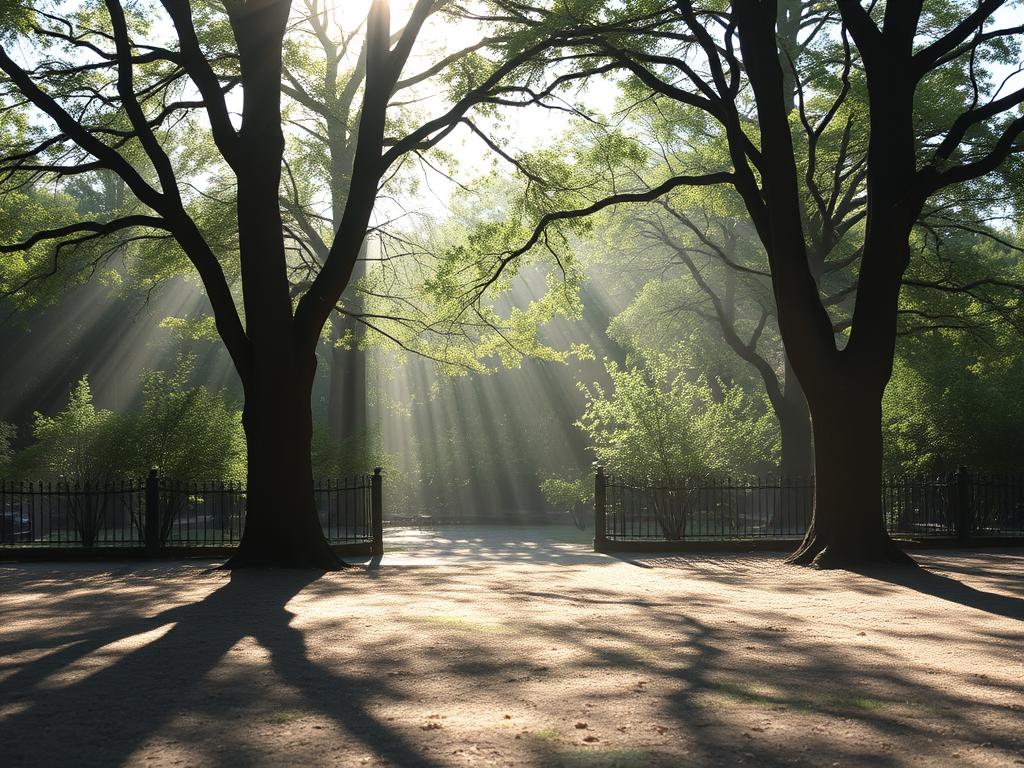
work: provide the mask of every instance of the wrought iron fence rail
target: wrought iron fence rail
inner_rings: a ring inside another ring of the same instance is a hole
[[[25,545],[35,544],[52,547],[105,546],[138,546],[142,543],[139,522],[143,506],[144,484],[131,480],[113,482],[85,483],[0,481],[0,546]]]
[[[160,478],[157,484],[157,505],[160,521],[159,539],[162,546],[188,547],[221,546],[235,546],[240,539],[244,525],[246,490],[243,484],[230,481],[191,481]]]
[[[153,472],[146,479],[88,483],[0,481],[0,550],[65,547],[70,548],[144,547],[153,553],[170,548],[235,547],[240,541],[245,525],[247,494],[244,483],[214,480],[205,481],[164,478]],[[381,510],[382,479],[379,468],[371,475],[315,481],[314,499],[325,535],[331,544],[368,544],[374,552],[381,550],[378,518]]]
[[[347,543],[371,540],[372,533],[373,475],[361,475],[356,477],[317,483],[313,490],[321,524],[330,543]]]
[[[595,477],[595,521],[598,539],[617,541],[676,541],[772,539],[801,538],[813,512],[814,478],[756,477],[741,478],[707,476],[649,480],[604,474],[600,468]],[[956,472],[937,475],[903,475],[884,478],[882,488],[882,509],[884,524],[891,535],[920,538],[1024,537],[1024,476],[1017,474],[975,473],[963,468]]]
[[[715,539],[782,538],[799,536],[809,518],[813,487],[806,479],[696,477],[648,482],[627,477],[609,476],[604,478],[606,506],[606,538],[622,540],[649,539],[685,540]]]

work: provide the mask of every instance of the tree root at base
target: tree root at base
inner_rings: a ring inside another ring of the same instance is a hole
[[[265,551],[251,552],[241,548],[220,567],[226,570],[269,567],[299,569],[314,569],[324,571],[338,571],[354,567],[340,558],[326,543],[323,547],[317,547],[313,551],[295,552]]]
[[[913,566],[917,567],[916,561],[888,537],[864,544],[853,544],[824,541],[815,536],[804,541],[798,550],[783,561],[788,564],[824,569],[846,569],[867,564],[883,564]]]

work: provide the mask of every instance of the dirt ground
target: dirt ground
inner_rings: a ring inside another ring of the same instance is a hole
[[[560,543],[547,532],[494,529],[486,532],[411,533],[388,539],[393,551],[383,561],[328,575],[286,571],[211,573],[198,563],[0,564],[0,766],[620,766],[1024,766],[1024,549],[918,554],[921,571],[818,572],[786,566],[774,555],[599,556],[580,543]]]

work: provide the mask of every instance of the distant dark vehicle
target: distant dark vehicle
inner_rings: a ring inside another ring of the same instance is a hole
[[[31,542],[33,533],[31,517],[24,511],[13,509],[2,509],[0,513],[0,544],[14,544]]]

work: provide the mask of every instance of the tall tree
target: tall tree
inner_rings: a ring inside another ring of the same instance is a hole
[[[781,106],[782,77],[778,62],[773,13],[756,2],[739,2],[734,7],[737,32],[759,117],[761,186],[742,180],[738,186],[767,245],[786,349],[805,388],[813,415],[816,457],[815,515],[804,541],[790,562],[834,565],[856,560],[904,560],[902,552],[888,539],[880,520],[880,493],[882,469],[881,401],[892,372],[901,284],[911,256],[910,237],[928,199],[948,186],[966,182],[994,171],[1015,149],[1024,119],[1014,114],[1024,98],[1024,88],[1001,97],[995,89],[984,91],[976,78],[959,117],[939,136],[921,136],[915,124],[915,97],[923,80],[969,57],[973,77],[975,61],[988,59],[987,41],[1013,38],[1019,29],[985,32],[985,24],[1003,2],[983,2],[963,20],[949,24],[952,3],[936,3],[925,28],[921,28],[923,2],[889,3],[873,12],[857,2],[839,0],[842,30],[852,38],[866,82],[870,129],[864,191],[867,212],[854,309],[847,343],[840,349],[808,264],[793,140],[789,122]]]
[[[767,254],[780,329],[787,355],[805,391],[812,416],[815,448],[816,492],[813,521],[792,562],[830,567],[861,561],[909,561],[885,533],[881,516],[882,447],[880,402],[892,370],[902,280],[911,258],[910,237],[928,201],[1002,170],[1020,148],[1024,91],[1015,80],[1005,83],[993,70],[1019,57],[1022,28],[993,19],[1006,0],[983,0],[975,5],[949,0],[863,3],[853,0],[816,4],[814,42],[824,66],[804,67],[779,46],[779,4],[774,0],[736,0],[728,5],[681,0],[666,8],[617,7],[609,16],[634,15],[628,33],[600,34],[591,26],[587,37],[574,39],[574,64],[599,77],[616,70],[642,84],[653,97],[671,100],[702,116],[704,135],[725,141],[729,163],[690,167],[647,189],[629,189],[543,219],[521,252],[537,243],[550,223],[593,213],[615,204],[650,201],[680,186],[729,185],[743,202]],[[855,236],[859,242],[850,259],[858,267],[849,322],[839,335],[816,274],[822,256],[834,248],[816,249],[816,231],[836,243]],[[848,151],[823,153],[817,139],[834,122],[852,117],[846,112],[855,88],[864,94],[867,143],[863,158]],[[793,61],[799,120],[791,120],[783,58]],[[856,202],[865,212],[844,229],[834,226],[837,208]],[[935,112],[924,101],[941,92],[948,109]]]
[[[404,77],[416,40],[438,0],[417,0],[401,32],[393,36],[387,0],[374,0],[365,25],[365,68],[346,194],[321,264],[307,286],[295,292],[280,198],[286,143],[282,114],[283,51],[291,13],[290,0],[227,1],[223,8],[174,0],[143,8],[107,0],[60,16],[36,5],[6,18],[0,62],[10,100],[31,105],[43,117],[30,142],[6,149],[3,170],[8,174],[41,174],[64,179],[103,170],[120,176],[138,204],[135,211],[111,219],[84,220],[33,232],[16,245],[27,251],[41,243],[53,245],[54,258],[80,243],[142,230],[170,237],[186,256],[202,281],[220,335],[243,385],[248,464],[248,507],[245,534],[230,566],[269,563],[337,567],[341,564],[323,537],[313,500],[310,401],[321,331],[352,278],[381,186],[407,153],[428,150],[449,134],[472,108],[488,103],[504,81],[550,42],[506,47],[466,65],[430,67],[420,75],[454,84],[442,112],[409,127],[388,123],[396,86]],[[209,238],[194,188],[223,167],[236,192],[230,205],[237,224],[237,252],[226,254]],[[212,167],[192,168],[180,149],[183,134],[205,132],[213,142]],[[241,293],[235,294],[226,270],[237,263]],[[126,153],[137,149],[146,162],[131,162]],[[150,24],[149,18],[161,15],[169,24]]]

